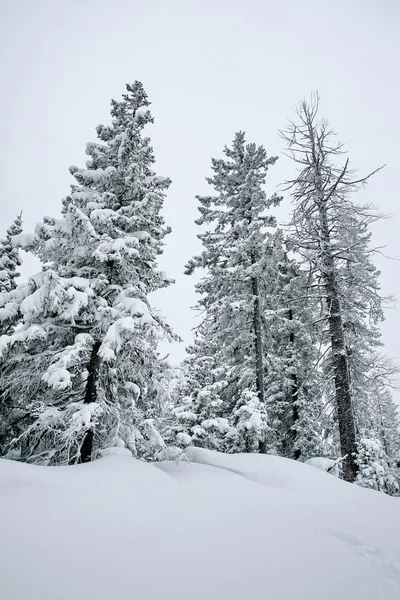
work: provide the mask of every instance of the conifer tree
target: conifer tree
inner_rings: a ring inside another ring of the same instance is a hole
[[[388,457],[382,446],[381,442],[377,439],[361,438],[358,443],[358,447],[357,462],[359,470],[356,483],[364,487],[384,492],[390,495],[397,495],[399,491],[399,485],[396,476],[396,471],[390,464]]]
[[[264,378],[265,372],[264,354],[265,330],[262,319],[264,290],[261,276],[269,266],[268,241],[270,237],[267,228],[275,225],[275,219],[264,212],[281,201],[276,194],[268,199],[263,188],[269,166],[275,164],[276,158],[268,158],[263,147],[245,143],[244,132],[235,134],[232,147],[223,149],[226,159],[212,159],[213,176],[207,179],[218,195],[198,197],[200,217],[195,223],[211,227],[198,235],[204,247],[202,254],[193,258],[187,266],[186,273],[190,274],[197,268],[206,268],[206,274],[195,289],[202,296],[197,305],[202,314],[202,322],[199,332],[204,339],[193,347],[192,371],[204,368],[207,372],[201,379],[204,383],[201,389],[195,387],[193,391],[195,398],[193,413],[197,422],[191,426],[196,440],[207,437],[206,429],[217,430],[224,441],[218,447],[227,451],[266,451],[268,425],[266,415]],[[211,365],[206,357],[213,356]]]
[[[20,213],[7,230],[5,239],[0,240],[0,303],[5,306],[9,302],[8,294],[16,288],[16,280],[19,275],[17,268],[21,265],[20,253],[17,244],[13,243],[14,236],[19,236],[22,231],[22,213]],[[18,316],[12,305],[9,305],[9,311],[3,311],[2,319],[0,321],[0,335],[8,333],[16,321]]]
[[[321,341],[325,348],[324,373],[327,384],[326,390],[332,392],[339,430],[340,452],[343,458],[343,477],[349,481],[354,481],[359,470],[357,438],[365,437],[365,430],[361,432],[365,411],[362,405],[368,396],[373,405],[373,391],[371,370],[376,359],[374,348],[380,343],[377,325],[382,316],[376,270],[371,261],[369,225],[379,217],[371,206],[361,206],[352,201],[351,194],[365,184],[369,177],[357,179],[352,176],[347,158],[343,167],[337,164],[337,158],[344,153],[342,145],[336,142],[327,122],[318,120],[319,99],[315,96],[311,103],[303,102],[298,109],[298,121],[290,124],[283,136],[293,159],[301,167],[297,177],[288,182],[293,202],[290,242],[291,246],[309,268],[317,285],[322,315],[321,322],[325,323],[325,337]]]
[[[161,337],[171,338],[172,333],[161,317],[149,305],[148,294],[171,283],[157,267],[157,258],[162,252],[163,240],[168,231],[161,213],[165,194],[171,180],[156,175],[152,168],[154,157],[149,138],[143,135],[143,129],[153,121],[147,96],[140,81],[128,86],[121,101],[111,101],[112,124],[97,126],[99,142],[87,144],[88,161],[85,168],[70,167],[76,183],[71,186],[71,194],[64,199],[61,218],[45,218],[36,228],[32,249],[43,263],[43,270],[21,290],[14,290],[23,319],[22,326],[15,334],[1,338],[0,350],[6,371],[2,378],[1,386],[12,400],[18,428],[10,425],[8,447],[19,449],[23,460],[53,464],[90,460],[94,451],[113,445],[127,446],[136,456],[150,458],[165,445],[157,430],[169,367],[158,355],[157,344]]]
[[[201,316],[201,323],[196,332],[194,344],[188,349],[189,356],[185,363],[186,384],[183,388],[183,398],[175,411],[179,424],[176,429],[182,442],[228,452],[272,452],[302,460],[319,453],[321,434],[318,424],[321,410],[320,397],[315,393],[317,380],[315,338],[312,325],[313,305],[304,295],[299,281],[307,277],[287,255],[282,231],[277,229],[274,217],[267,214],[268,208],[279,203],[281,198],[275,195],[268,199],[263,189],[268,167],[277,159],[267,159],[263,148],[245,144],[244,133],[237,133],[232,148],[225,148],[226,160],[212,160],[214,176],[207,180],[220,195],[209,197],[198,197],[201,216],[195,223],[211,228],[198,236],[204,247],[203,253],[190,261],[187,270],[188,275],[196,268],[206,268],[206,274],[195,289],[202,295],[197,306]]]
[[[266,396],[269,416],[273,433],[272,450],[285,457],[303,460],[321,454],[322,436],[322,420],[323,404],[321,396],[321,379],[318,367],[318,348],[319,328],[315,323],[317,319],[317,298],[311,287],[305,295],[304,290],[309,287],[310,281],[309,273],[301,270],[293,258],[289,260],[282,238],[282,233],[278,231],[278,242],[274,251],[279,253],[278,267],[275,287],[269,285],[268,328],[272,332],[271,341],[273,345],[269,350],[270,361],[266,371]]]

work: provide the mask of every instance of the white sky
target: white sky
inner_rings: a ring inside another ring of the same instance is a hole
[[[246,130],[248,140],[264,145],[271,155],[281,155],[283,146],[276,129],[284,127],[296,104],[316,89],[321,93],[321,115],[327,117],[348,150],[353,165],[363,174],[386,162],[387,166],[358,196],[359,202],[375,202],[382,212],[394,214],[393,218],[374,226],[374,244],[387,246],[385,253],[400,257],[400,219],[398,206],[399,124],[400,3],[396,0],[246,0],[17,0],[1,0],[0,5],[0,117],[1,123],[0,236],[20,210],[24,211],[25,231],[31,231],[44,214],[57,215],[72,180],[67,168],[72,164],[85,165],[85,142],[95,139],[95,125],[109,121],[109,100],[121,97],[125,83],[141,79],[149,96],[156,123],[150,131],[157,161],[156,171],[173,179],[164,213],[174,232],[168,237],[162,267],[178,281],[175,286],[159,293],[155,301],[187,344],[195,321],[190,306],[195,304],[194,279],[183,275],[184,263],[199,250],[194,220],[197,216],[195,194],[211,192],[203,179],[210,174],[210,156],[218,156],[237,130]],[[400,312],[389,310],[383,328],[387,354],[399,360]],[[383,292],[400,296],[400,262],[379,259]],[[283,156],[271,170],[268,192],[291,174],[292,165]],[[175,362],[184,357],[184,344],[172,348],[171,356]],[[25,263],[24,275],[31,273],[33,262]],[[289,198],[284,199],[283,214],[290,209]]]

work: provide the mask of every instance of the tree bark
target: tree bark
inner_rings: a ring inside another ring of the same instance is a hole
[[[340,299],[337,287],[333,257],[330,246],[330,240],[325,203],[320,201],[319,205],[322,245],[321,243],[322,273],[325,285],[330,340],[334,373],[336,406],[337,410],[341,451],[342,456],[346,454],[346,458],[343,462],[343,476],[346,481],[353,482],[356,477],[358,469],[356,459],[357,449],[355,425],[351,394],[350,373],[344,333]]]
[[[85,393],[84,404],[93,403],[97,401],[97,383],[99,375],[100,365],[99,349],[101,345],[101,341],[96,341],[93,346],[88,369],[88,375]],[[94,432],[92,425],[86,432],[80,450],[79,463],[91,462],[93,444]]]
[[[292,373],[291,376],[292,383],[290,391],[290,395],[292,408],[292,422],[291,433],[293,445],[295,443],[297,435],[296,424],[299,419],[299,415],[297,403],[298,397],[299,388],[298,383],[298,379],[296,373]],[[295,338],[293,330],[290,331],[289,339],[292,349],[294,344]],[[301,455],[300,450],[295,448],[293,456],[295,460],[299,460]],[[288,320],[293,322],[293,311],[291,307],[288,312]],[[292,352],[294,355],[294,348]]]
[[[321,276],[320,299],[322,303],[326,302],[328,313],[329,345],[332,355],[332,367],[341,452],[346,458],[343,462],[343,478],[351,483],[357,475],[357,451],[355,419],[352,404],[352,394],[350,378],[350,363],[347,355],[339,283],[335,270],[336,264],[335,253],[347,238],[340,238],[346,230],[346,220],[351,204],[345,201],[345,196],[366,181],[368,177],[353,181],[347,176],[348,168],[348,159],[341,170],[335,165],[336,157],[342,153],[342,144],[330,141],[333,134],[326,121],[317,121],[319,96],[313,98],[311,105],[304,101],[298,111],[300,125],[292,124],[284,135],[294,160],[298,164],[303,165],[297,178],[289,182],[289,187],[294,189],[293,195],[296,205],[292,223],[295,227],[294,240],[294,249],[302,248],[308,261],[318,270]]]
[[[261,314],[258,278],[253,276],[252,281],[252,291],[254,300],[253,321],[255,340],[255,352],[256,374],[256,389],[259,400],[264,404],[265,400],[264,393],[264,371],[263,350],[262,337]],[[266,453],[266,440],[260,441],[259,448],[260,453]],[[254,265],[254,260],[252,260],[252,261]]]

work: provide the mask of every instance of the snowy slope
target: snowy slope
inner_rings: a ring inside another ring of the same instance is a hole
[[[0,460],[0,600],[184,600],[243,600],[252,598],[274,600],[398,600],[400,596],[400,500],[347,484],[313,467],[277,457],[256,455],[225,455],[198,449],[189,449],[191,463],[145,464],[126,455],[108,455],[90,464],[71,467],[41,467]]]

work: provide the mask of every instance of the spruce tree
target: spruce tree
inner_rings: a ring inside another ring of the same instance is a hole
[[[8,333],[16,322],[18,317],[18,314],[12,302],[12,298],[8,294],[16,288],[16,279],[19,277],[18,268],[22,264],[18,247],[13,238],[16,240],[22,231],[22,213],[20,213],[7,230],[5,239],[0,240],[0,306],[4,306],[8,305],[8,311],[4,310],[0,322],[0,335]]]
[[[99,125],[96,132],[100,142],[87,144],[86,151],[89,158],[85,168],[70,167],[76,183],[71,186],[71,194],[64,199],[61,218],[45,218],[36,228],[32,249],[43,264],[43,271],[30,280],[28,293],[22,294],[19,309],[23,319],[19,332],[2,339],[0,349],[6,372],[1,383],[14,404],[18,431],[9,426],[9,447],[18,449],[23,460],[53,464],[90,461],[94,451],[113,445],[127,446],[137,457],[150,458],[165,446],[157,429],[165,391],[164,381],[169,368],[158,354],[157,345],[161,337],[171,338],[171,330],[149,304],[148,295],[171,281],[157,268],[157,258],[162,252],[164,236],[169,232],[161,213],[164,197],[171,180],[156,175],[152,168],[155,159],[149,138],[143,135],[144,127],[153,122],[147,96],[140,81],[127,86],[122,101],[111,101],[112,125]]]
[[[16,287],[16,279],[19,275],[17,268],[21,265],[21,261],[15,237],[20,235],[22,231],[22,215],[21,213],[7,230],[5,239],[0,240],[0,346],[1,344],[1,336],[11,333],[18,322],[19,316],[18,304],[13,297],[13,293]],[[7,395],[6,390],[2,388],[0,383],[0,455],[4,446],[6,437],[5,432],[7,428],[7,417],[10,413],[10,400]],[[4,364],[0,360],[0,382],[4,371]]]
[[[271,359],[266,370],[266,398],[273,435],[271,449],[280,455],[298,460],[306,460],[311,457],[320,455],[322,451],[322,424],[323,402],[321,396],[321,376],[319,366],[317,342],[320,334],[318,323],[317,298],[310,284],[309,272],[302,270],[293,258],[288,258],[286,247],[282,241],[282,234],[278,229],[275,250],[279,255],[277,274],[274,287],[269,285],[268,329],[272,332],[271,340],[273,345],[269,352]],[[303,290],[310,288],[306,294]]]
[[[224,150],[227,160],[212,160],[214,176],[207,180],[219,195],[210,197],[198,197],[200,216],[196,224],[211,227],[198,235],[205,250],[188,263],[187,273],[191,274],[195,268],[205,268],[205,275],[196,288],[201,297],[197,305],[201,320],[185,363],[186,385],[182,389],[183,397],[175,412],[179,423],[176,429],[182,442],[228,452],[272,452],[302,460],[319,453],[322,434],[318,425],[322,405],[315,389],[317,381],[315,338],[312,321],[314,308],[308,297],[304,297],[299,281],[307,277],[288,256],[282,231],[277,229],[274,217],[268,214],[269,208],[282,200],[276,194],[268,199],[263,189],[268,168],[276,159],[267,159],[264,148],[250,144],[246,145],[243,133],[237,133],[232,146]]]
[[[198,235],[203,245],[203,252],[188,263],[186,273],[190,274],[197,268],[206,268],[206,274],[195,288],[201,296],[197,306],[202,313],[202,321],[195,344],[191,350],[192,372],[201,371],[205,374],[200,376],[201,390],[196,383],[192,392],[193,410],[189,411],[196,417],[191,429],[195,442],[206,443],[206,438],[221,437],[216,446],[227,451],[266,451],[268,425],[266,412],[264,379],[265,373],[264,355],[265,329],[262,319],[264,291],[261,274],[269,267],[268,241],[270,237],[268,228],[275,225],[275,218],[264,213],[272,206],[281,202],[277,194],[268,199],[263,188],[269,166],[275,164],[276,158],[268,158],[264,147],[246,143],[244,132],[238,132],[231,146],[224,149],[225,159],[212,159],[213,176],[207,180],[217,193],[213,196],[198,196],[200,216],[196,224],[211,227]]]

